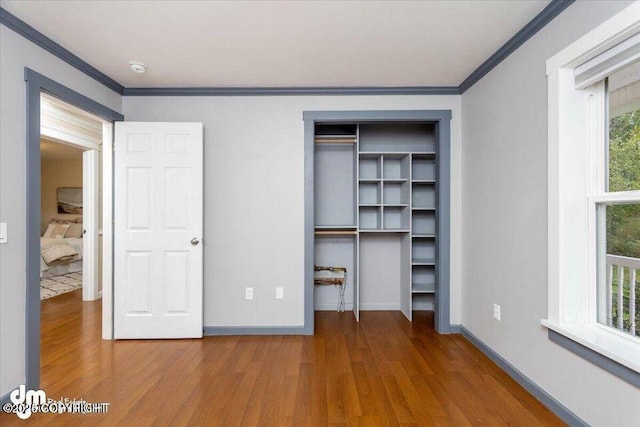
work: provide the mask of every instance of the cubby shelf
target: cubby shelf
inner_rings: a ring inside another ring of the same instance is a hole
[[[414,182],[412,185],[411,193],[412,195],[412,208],[436,208],[436,198],[435,187],[431,185],[425,184],[418,184]]]
[[[434,156],[413,154],[412,159],[412,179],[415,181],[436,181],[436,161]]]
[[[428,294],[432,294],[435,293],[435,284],[431,284],[427,285],[424,286],[424,289],[418,287],[417,288],[415,284],[413,284],[412,293],[417,294],[424,293]]]

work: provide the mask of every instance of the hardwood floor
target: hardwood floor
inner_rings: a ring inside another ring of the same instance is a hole
[[[316,335],[312,337],[290,336],[249,336],[209,337],[199,340],[104,341],[100,339],[101,311],[100,302],[82,303],[80,290],[42,302],[42,388],[50,398],[81,398],[89,402],[110,402],[108,414],[76,415],[33,414],[27,425],[156,425],[160,426],[343,425],[514,426],[563,425],[561,421],[462,337],[457,335],[442,336],[434,333],[432,315],[417,312],[413,323],[409,322],[398,312],[364,312],[358,325],[350,313],[316,312]],[[14,415],[1,414],[0,423],[4,426],[26,424]]]

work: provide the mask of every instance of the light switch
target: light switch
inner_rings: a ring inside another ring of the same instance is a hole
[[[7,227],[7,223],[2,222],[1,224],[0,222],[0,244],[4,244],[8,243]]]

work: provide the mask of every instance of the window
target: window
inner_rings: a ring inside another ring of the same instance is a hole
[[[605,108],[598,111],[605,111],[606,129],[602,139],[603,156],[594,156],[596,160],[604,162],[603,182],[598,182],[594,196],[598,200],[596,204],[597,280],[597,323],[640,338],[640,65],[639,61],[606,77],[595,89],[605,88]]]
[[[633,375],[632,383],[640,385],[640,219],[640,4],[634,3],[547,61],[549,107],[548,114],[548,198],[549,288],[548,317],[542,321],[552,340],[585,357],[627,380]]]

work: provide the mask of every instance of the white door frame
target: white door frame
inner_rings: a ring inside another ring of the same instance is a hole
[[[87,150],[83,152],[83,225],[83,256],[82,260],[83,270],[82,297],[83,301],[92,301],[100,298],[99,289],[99,277],[98,273],[99,259],[99,238],[98,234],[99,214],[99,178],[98,174],[99,168],[99,150]]]
[[[109,340],[113,339],[113,200],[114,196],[113,179],[113,152],[114,122],[108,123],[105,122],[103,126],[102,161],[102,268],[102,339]]]

